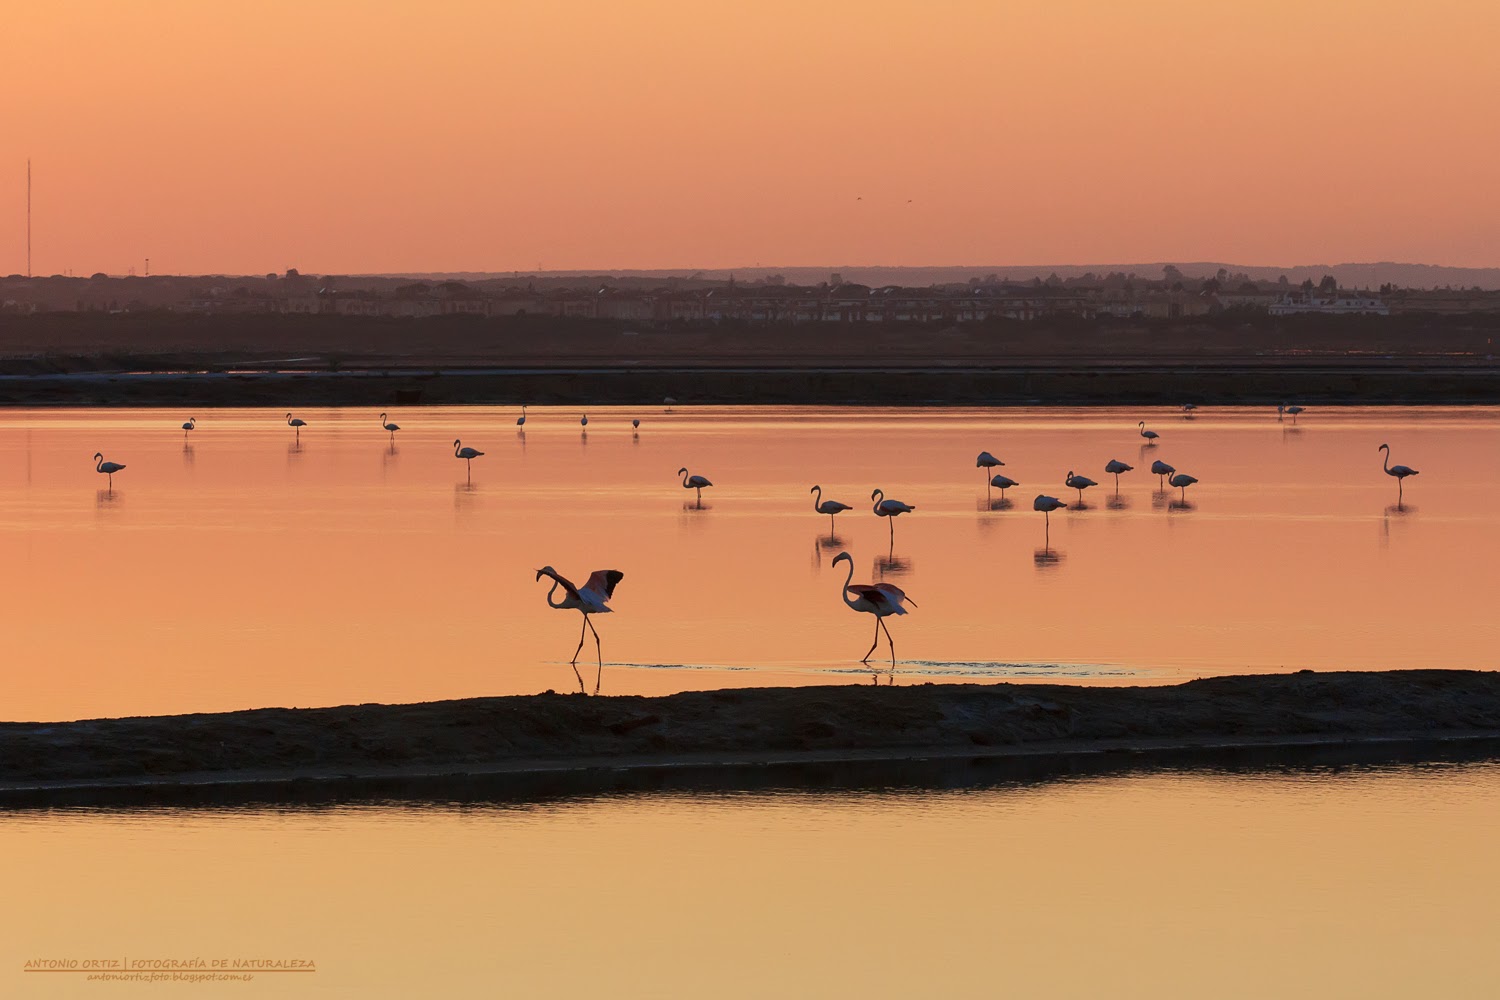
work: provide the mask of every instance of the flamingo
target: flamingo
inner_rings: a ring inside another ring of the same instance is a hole
[[[834,515],[853,508],[836,500],[821,500],[821,486],[815,485],[811,488],[810,493],[816,494],[814,509],[816,513],[830,515],[831,535],[834,529]]]
[[[897,500],[886,500],[882,489],[872,490],[871,499],[875,501],[873,511],[877,516],[893,519],[889,522],[892,547],[894,539],[894,518],[901,514],[914,511],[916,508]]]
[[[586,414],[581,416],[580,423],[582,427],[586,428],[588,424],[588,418]]]
[[[400,430],[400,426],[394,423],[388,422],[386,413],[382,412],[380,415],[381,426],[390,433],[390,438],[392,445],[394,442],[394,435],[395,431]]]
[[[1050,540],[1050,513],[1055,510],[1068,507],[1068,505],[1054,497],[1039,494],[1033,501],[1033,509],[1044,513],[1046,528],[1046,536]]]
[[[1108,474],[1114,474],[1116,482],[1116,492],[1118,492],[1118,476],[1123,472],[1133,471],[1133,466],[1127,464],[1116,460],[1110,460],[1105,466],[1104,471]]]
[[[889,615],[903,615],[908,613],[904,605],[909,602],[915,608],[917,603],[893,584],[883,583],[872,585],[852,585],[853,561],[848,551],[841,551],[832,561],[833,567],[842,561],[850,563],[845,583],[841,589],[841,596],[847,606],[856,611],[874,614],[876,621],[874,642],[860,662],[867,663],[878,645],[880,633],[884,630],[891,649],[892,667],[896,666],[894,646],[889,632],[882,619]]]
[[[1190,416],[1198,408],[1196,404],[1190,403],[1184,403],[1181,408],[1184,413]]]
[[[516,426],[520,427],[524,427],[526,420],[526,415],[527,405],[523,403],[523,411],[521,416],[516,421]]]
[[[536,571],[536,579],[540,580],[545,574],[554,581],[547,594],[548,606],[558,609],[576,609],[581,611],[584,622],[579,644],[570,663],[580,684],[580,692],[586,694],[581,676],[577,670],[576,663],[588,631],[594,631],[599,664],[599,674],[596,680],[596,695],[602,675],[602,648],[597,630],[589,620],[589,615],[613,612],[608,605],[614,589],[623,577],[623,572],[616,570],[595,570],[582,588],[578,588],[548,565]],[[553,595],[560,585],[565,594],[561,601],[553,601]]]
[[[1404,479],[1410,476],[1418,475],[1419,471],[1404,465],[1389,466],[1388,462],[1389,458],[1389,444],[1383,444],[1377,449],[1386,451],[1383,463],[1383,469],[1387,475],[1396,477],[1398,481],[1398,504],[1402,501]]]
[[[1073,471],[1069,470],[1065,479],[1065,485],[1071,488],[1077,489],[1079,494],[1079,503],[1082,504],[1083,498],[1082,490],[1097,485],[1095,481],[1083,476],[1076,476]]]
[[[458,438],[453,442],[455,457],[466,460],[466,470],[471,477],[472,459],[476,457],[481,457],[484,453],[471,447],[461,447],[461,442]]]
[[[292,426],[296,431],[298,441],[300,441],[300,428],[307,425],[307,422],[300,418],[294,418],[289,411],[285,416],[287,425]]]
[[[633,429],[638,429],[640,425],[640,418],[633,418],[631,422]]]
[[[1283,414],[1290,415],[1293,419],[1294,424],[1297,423],[1297,418],[1300,413],[1304,412],[1304,408],[1297,405],[1292,405],[1280,404],[1278,407],[1278,419],[1280,420]]]
[[[688,475],[688,471],[685,467],[680,469],[678,474],[683,476],[683,480],[682,484],[683,488],[691,488],[696,490],[697,501],[701,506],[701,489],[707,487],[713,486],[712,482],[700,475]]]
[[[181,426],[184,431],[184,437],[187,438],[187,433],[195,430],[196,418],[194,417],[181,425]]]
[[[1150,473],[1159,475],[1159,485],[1163,490],[1165,487],[1161,477],[1169,476],[1175,473],[1177,469],[1161,460],[1157,460],[1152,463]]]
[[[988,470],[996,467],[1003,466],[1006,464],[987,451],[981,451],[977,457],[976,462],[976,467]]]
[[[96,460],[96,471],[107,475],[110,489],[112,490],[112,476],[114,472],[121,471],[127,467],[124,464],[104,461],[101,453],[97,453],[93,456]]]
[[[1000,489],[1003,497],[1006,489],[1019,485],[1021,484],[1002,474],[995,474],[990,481],[990,485]]]
[[[664,412],[672,412],[672,407],[678,402],[672,397],[664,397]]]
[[[1145,428],[1144,421],[1139,421],[1138,425],[1140,436],[1147,440],[1148,445],[1154,444],[1160,435],[1156,432]]]
[[[1172,476],[1169,482],[1171,486],[1182,489],[1182,500],[1185,504],[1185,488],[1198,482],[1196,478],[1186,474],[1177,474]]]

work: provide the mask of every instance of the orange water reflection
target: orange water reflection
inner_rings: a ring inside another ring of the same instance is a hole
[[[896,997],[1482,997],[1496,994],[1493,942],[1500,863],[1491,841],[1500,815],[1500,773],[1493,764],[1340,774],[1150,775],[919,793],[676,795],[609,797],[526,807],[280,809],[242,812],[44,812],[0,815],[0,877],[17,905],[0,909],[0,933],[11,961],[0,973],[5,996],[94,996],[101,984],[21,974],[25,957],[296,957],[317,962],[315,977],[263,976],[249,988],[282,996],[754,997],[791,996]]]
[[[8,671],[1,716],[34,719],[457,697],[570,688],[578,615],[548,609],[533,570],[547,563],[580,581],[595,567],[624,570],[611,615],[601,617],[605,693],[657,693],[692,687],[868,681],[858,664],[872,623],[842,606],[830,558],[844,548],[855,557],[855,582],[896,581],[919,606],[890,625],[902,660],[896,682],[1023,676],[1110,683],[1154,682],[1211,673],[1352,667],[1492,666],[1497,636],[1492,596],[1500,521],[1495,505],[1500,410],[1310,409],[1292,437],[1271,410],[1201,409],[1190,423],[1153,410],[903,410],[678,408],[592,408],[585,438],[572,411],[533,408],[521,439],[510,408],[410,408],[389,414],[402,427],[393,446],[373,410],[305,410],[300,446],[278,410],[198,411],[199,427],[185,446],[175,410],[12,410],[0,414],[0,574]],[[1073,502],[1061,479],[1070,467],[1098,479],[1113,456],[1138,468],[1089,491],[1087,508],[1056,511],[1048,537],[1029,500],[1040,491]],[[1140,418],[1163,434],[1150,453],[1201,480],[1186,491],[1161,489],[1136,456]],[[1389,440],[1395,461],[1421,468],[1399,507],[1375,446]],[[992,450],[1019,485],[1000,498],[973,466],[979,450]],[[838,516],[833,542],[807,491],[813,482],[855,509]],[[890,531],[867,500],[874,487],[917,507]],[[89,456],[98,450],[128,466],[105,490]],[[699,505],[674,472],[683,465],[715,482]],[[453,438],[483,450],[468,481]]]

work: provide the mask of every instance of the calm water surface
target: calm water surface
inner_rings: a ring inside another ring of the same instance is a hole
[[[393,447],[372,409],[307,409],[299,446],[280,410],[11,410],[0,412],[0,584],[9,672],[0,719],[53,719],[293,705],[406,701],[577,688],[567,661],[578,640],[580,615],[549,609],[533,570],[547,563],[580,582],[596,567],[624,570],[611,615],[601,617],[605,693],[662,693],[686,688],[870,681],[861,664],[874,622],[843,607],[831,556],[846,548],[855,557],[855,582],[895,581],[919,606],[891,624],[900,661],[897,681],[1038,678],[1100,683],[1155,683],[1214,673],[1433,666],[1491,668],[1499,634],[1493,602],[1500,523],[1500,409],[1313,408],[1293,426],[1268,409],[1205,409],[1192,419],[1166,409],[906,409],[592,408],[586,435],[574,410],[532,408],[523,438],[509,408],[410,408],[390,414],[403,427]],[[1100,481],[1079,508],[1053,514],[1049,539],[1030,501],[1039,491],[1075,501],[1061,480],[1070,469]],[[973,462],[981,448],[994,452],[1022,485],[1003,506]],[[1201,479],[1181,505],[1144,471],[1158,457]],[[894,547],[867,499],[875,486],[919,509],[895,522]],[[1401,507],[1376,447],[1419,470]],[[855,508],[831,525],[813,512],[812,484]],[[674,473],[682,465],[715,481],[699,508]],[[127,463],[110,492],[89,456]],[[453,438],[485,451],[467,481]],[[1115,485],[1101,469],[1113,457],[1139,467]],[[1138,419],[1162,434],[1157,447],[1142,447]],[[199,428],[185,441],[178,424],[197,415]]]
[[[28,957],[310,958],[318,972],[178,989],[178,996],[232,990],[259,996],[790,997],[1479,997],[1500,994],[1493,939],[1500,922],[1500,856],[1492,847],[1500,812],[1500,765],[1480,763],[1328,772],[1162,773],[935,791],[619,796],[520,806],[294,808],[235,811],[40,812],[0,814],[0,876],[14,905],[0,908],[0,992],[7,996],[100,996],[120,986],[20,971]]]

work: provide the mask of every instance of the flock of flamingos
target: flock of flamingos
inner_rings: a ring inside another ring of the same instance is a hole
[[[615,569],[595,570],[581,587],[576,585],[547,565],[535,571],[538,582],[545,576],[553,581],[545,599],[552,608],[581,611],[583,622],[579,642],[570,662],[582,690],[586,690],[576,664],[589,632],[594,634],[600,671],[602,676],[602,644],[589,616],[613,612],[608,604],[624,573]],[[904,614],[917,603],[898,586],[884,582],[871,585],[853,583],[853,558],[843,550],[832,559],[833,566],[845,561],[850,567],[840,594],[845,604],[854,611],[874,615],[875,632],[871,647],[859,662],[868,663],[884,633],[895,668],[894,644],[883,618]],[[871,493],[874,515],[888,519],[892,544],[896,517],[915,511],[916,507],[888,497],[878,488]],[[1185,501],[1186,489],[1199,480],[1158,459],[1149,468],[1162,485],[1180,489]],[[1022,484],[993,470],[1006,464],[986,450],[976,457],[976,466],[990,475],[989,486],[1004,491]],[[1419,473],[1406,465],[1389,465],[1389,445],[1382,443],[1377,450],[1384,452],[1383,471],[1398,481],[1398,503],[1403,497],[1404,479]],[[823,499],[820,485],[811,487],[815,513],[833,518],[852,507],[836,500]],[[1050,513],[1069,505],[1054,497],[1039,493],[1033,500],[1033,510],[1044,514],[1046,530],[1050,535]],[[678,471],[683,489],[692,489],[701,504],[702,489],[714,486],[710,480],[681,467]],[[1077,491],[1081,503],[1084,490],[1099,485],[1096,481],[1068,470],[1064,485]],[[125,464],[104,460],[103,453],[95,453],[96,471],[107,476],[112,490],[112,476],[126,468]],[[454,439],[454,456],[466,462],[466,471],[471,474],[472,460],[485,454]],[[1112,459],[1102,471],[1114,476],[1117,490],[1119,474],[1134,471],[1134,466]],[[1137,431],[1150,448],[1161,436],[1140,420]],[[1277,409],[1278,421],[1290,415],[1294,423],[1304,408],[1282,404]],[[284,420],[300,440],[300,431],[308,422],[288,412]],[[379,414],[381,428],[393,437],[401,428],[384,413]],[[185,436],[196,429],[196,417],[180,425]],[[524,427],[527,419],[524,405],[516,426]],[[1189,416],[1197,406],[1187,403],[1182,408]],[[588,416],[581,416],[580,426],[588,427]],[[639,430],[640,419],[631,420],[632,428]],[[560,589],[563,597],[554,599]]]

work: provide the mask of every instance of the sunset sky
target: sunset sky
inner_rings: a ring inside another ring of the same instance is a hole
[[[1500,266],[1500,5],[1491,0],[1408,2],[952,0],[925,3],[638,0],[634,2],[142,2],[87,2],[8,7],[0,69],[6,108],[0,133],[0,274],[25,270],[25,159],[34,160],[34,271],[121,272],[150,256],[154,273],[344,272],[825,265],[1066,263],[1219,260],[1258,265],[1393,259],[1468,266]]]

